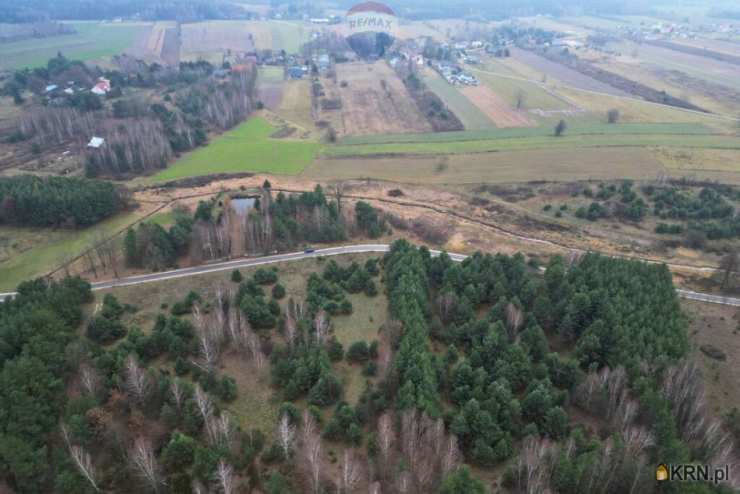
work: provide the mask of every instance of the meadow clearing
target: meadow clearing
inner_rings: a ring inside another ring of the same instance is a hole
[[[167,313],[174,303],[183,299],[190,290],[197,292],[206,300],[213,299],[217,286],[235,289],[237,285],[230,281],[231,270],[95,292],[97,302],[101,300],[107,292],[115,295],[121,303],[130,304],[136,308],[136,312],[126,315],[126,322],[137,326],[145,333],[150,332],[159,313]],[[269,436],[273,434],[281,399],[271,386],[269,363],[260,369],[249,360],[233,352],[227,352],[222,358],[220,372],[234,378],[237,385],[237,400],[224,406],[238,419],[241,425],[259,429]],[[376,280],[380,294],[374,297],[358,294],[347,296],[354,306],[352,314],[332,318],[332,332],[346,349],[351,343],[361,340],[369,342],[378,338],[378,330],[388,318],[387,300],[383,295],[383,284],[379,276]],[[324,257],[276,264],[267,267],[277,269],[279,283],[286,287],[286,296],[279,301],[284,308],[291,297],[298,302],[305,299],[306,281],[311,273],[320,272],[328,261]],[[364,388],[366,379],[361,372],[361,366],[339,361],[336,365],[337,374],[343,382],[344,399],[355,405]],[[371,254],[349,254],[330,257],[342,267],[354,262],[363,264],[369,259],[378,257]],[[254,274],[258,267],[239,269],[245,279]],[[275,332],[266,332],[270,339],[278,344],[282,338]]]
[[[254,172],[266,172],[280,174],[296,174],[311,162],[320,146],[317,142],[286,139],[274,139],[270,137],[276,130],[267,120],[258,116],[251,118],[234,129],[214,138],[208,145],[186,154],[167,168],[149,178],[148,182],[158,182],[193,176],[221,173]]]
[[[46,274],[67,261],[74,258],[102,239],[108,238],[120,232],[152,212],[157,206],[150,204],[142,204],[137,210],[122,213],[82,230],[38,228],[25,228],[0,225],[0,291],[8,291],[14,289],[20,282]]]

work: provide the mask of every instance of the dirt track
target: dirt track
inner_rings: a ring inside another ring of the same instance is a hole
[[[475,105],[494,122],[495,126],[500,128],[523,127],[528,127],[533,126],[532,121],[528,120],[525,114],[512,108],[487,86],[480,85],[478,86],[468,86],[461,89],[462,93]]]

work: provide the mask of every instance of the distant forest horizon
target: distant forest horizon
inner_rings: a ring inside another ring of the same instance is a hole
[[[222,0],[102,0],[94,2],[87,0],[67,0],[60,2],[52,0],[27,0],[21,5],[15,0],[0,0],[0,23],[22,23],[52,20],[91,20],[134,17],[146,20],[196,20],[249,18],[249,5],[268,4],[277,8],[295,3],[290,0],[279,0],[244,2],[244,6]],[[398,14],[410,19],[454,18],[460,17],[496,20],[515,16],[600,14],[605,15],[648,15],[661,5],[647,0],[559,0],[500,0],[493,2],[486,0],[463,0],[452,2],[445,0],[393,0],[387,2]],[[709,14],[721,15],[725,17],[740,17],[740,9],[723,0],[698,2],[695,5],[706,5]],[[348,8],[355,4],[357,0],[341,0],[333,6]]]

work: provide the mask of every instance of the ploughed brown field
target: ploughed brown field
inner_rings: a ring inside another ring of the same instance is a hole
[[[523,127],[529,127],[535,125],[529,120],[524,112],[512,108],[487,86],[480,85],[478,86],[468,86],[461,89],[462,93],[485,114],[493,121],[496,126],[500,128]]]

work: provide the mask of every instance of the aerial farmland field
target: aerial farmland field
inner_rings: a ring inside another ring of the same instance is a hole
[[[180,178],[218,173],[255,172],[263,172],[289,175],[298,173],[311,162],[320,145],[315,142],[285,139],[277,140],[269,137],[277,130],[262,118],[254,117],[234,129],[216,138],[207,146],[188,153],[168,168],[148,179],[154,182],[166,181]]]
[[[117,24],[98,22],[76,22],[71,24],[77,30],[76,34],[65,35],[5,43],[0,44],[0,69],[15,69],[25,67],[31,68],[45,66],[48,60],[60,52],[67,58],[84,61],[102,59],[125,51],[134,45],[138,37],[150,29],[150,24],[144,23],[121,23]]]
[[[653,179],[662,171],[661,162],[647,150],[639,148],[611,148],[607,147],[582,149],[567,147],[562,149],[482,152],[474,154],[463,152],[444,156],[413,154],[406,156],[395,155],[388,157],[335,157],[319,158],[305,170],[303,177],[316,180],[344,180],[370,178],[394,182],[428,184],[467,184],[528,182],[534,180],[559,181],[601,179]]]
[[[451,85],[447,82],[438,74],[431,70],[424,71],[424,81],[427,85],[450,109],[462,122],[466,130],[476,130],[487,129],[495,127],[495,123],[456,87]]]
[[[528,119],[524,110],[517,110],[501,99],[490,87],[483,85],[463,87],[460,92],[467,98],[480,110],[493,121],[496,126],[500,128],[534,126],[534,124]]]
[[[383,60],[375,63],[357,63],[339,64],[337,67],[338,93],[342,103],[341,114],[342,127],[337,129],[341,135],[357,135],[381,133],[406,133],[431,131],[431,125],[419,111],[399,78]]]
[[[565,100],[550,93],[537,83],[520,78],[504,76],[478,70],[471,71],[480,79],[481,83],[488,87],[508,105],[515,108],[521,98],[522,109],[528,110],[559,111],[574,110],[573,106]]]

